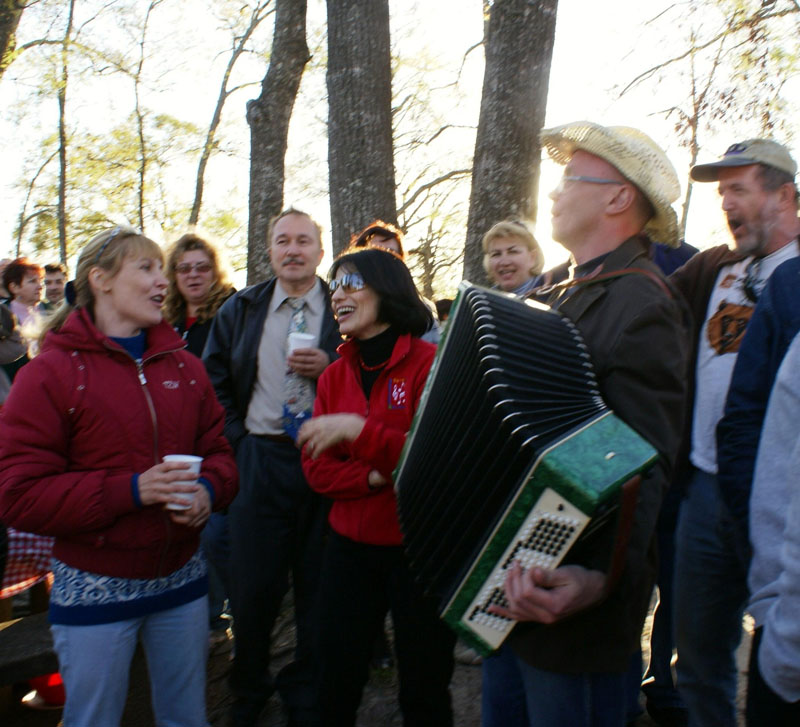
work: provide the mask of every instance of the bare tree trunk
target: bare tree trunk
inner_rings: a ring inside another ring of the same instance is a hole
[[[485,43],[486,64],[473,166],[472,185],[464,265],[464,277],[475,282],[485,282],[487,278],[482,266],[481,237],[491,225],[505,218],[513,216],[535,219],[540,159],[539,131],[544,122],[556,20],[557,0],[496,0],[492,6]]]
[[[145,56],[145,43],[150,18],[153,11],[163,0],[151,0],[145,15],[139,47],[139,58],[134,76],[135,112],[137,123],[137,136],[139,143],[139,159],[137,205],[138,226],[140,230],[144,231],[145,188],[147,167],[149,162],[149,154],[144,129],[145,112],[142,107],[140,95],[140,85]]]
[[[288,141],[289,123],[305,66],[310,59],[306,38],[306,0],[276,0],[276,13],[272,49],[269,68],[262,82],[260,97],[247,103],[247,119],[251,133],[251,148],[247,282],[251,284],[267,278],[271,272],[267,251],[267,232],[269,220],[282,209],[285,175],[285,157]]]
[[[59,119],[58,123],[59,145],[58,221],[59,258],[62,263],[66,263],[66,235],[67,223],[66,200],[67,170],[67,144],[66,119],[66,99],[68,80],[68,59],[73,23],[75,0],[70,0],[67,24],[61,47],[61,79],[58,89],[58,96]]]
[[[0,78],[13,59],[16,51],[16,32],[22,13],[26,6],[25,0],[0,0]]]
[[[333,250],[335,255],[345,248],[352,234],[377,217],[392,223],[397,222],[391,104],[392,100],[389,9],[388,0],[327,0],[328,31],[328,58],[327,81],[329,108],[328,141],[329,180]]]
[[[228,89],[228,83],[235,64],[245,50],[246,44],[263,19],[268,15],[267,7],[271,4],[271,0],[260,2],[252,9],[249,23],[242,34],[234,39],[232,50],[223,77],[217,101],[201,155],[196,176],[196,191],[188,223],[195,226],[198,222],[204,189],[204,176],[207,165],[215,146],[215,137],[221,118],[223,108],[227,99],[236,89]]]

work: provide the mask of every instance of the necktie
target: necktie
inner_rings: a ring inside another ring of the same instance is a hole
[[[283,406],[282,421],[283,427],[287,434],[295,439],[300,428],[305,420],[311,417],[314,395],[312,382],[307,378],[295,373],[287,367],[283,388]],[[286,299],[286,303],[292,308],[292,314],[287,334],[287,345],[288,343],[288,335],[294,332],[308,332],[304,311],[305,301],[291,297]]]

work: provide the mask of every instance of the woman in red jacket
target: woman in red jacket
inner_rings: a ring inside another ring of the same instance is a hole
[[[431,315],[418,294],[408,269],[393,253],[376,249],[364,249],[341,256],[332,266],[331,299],[341,333],[350,339],[339,347],[340,357],[319,378],[313,418],[304,425],[297,441],[303,448],[303,468],[311,488],[333,500],[329,521],[333,531],[327,544],[319,599],[322,606],[319,653],[321,704],[324,725],[353,725],[367,676],[372,645],[389,609],[392,615],[400,685],[399,701],[405,725],[451,726],[452,716],[448,687],[453,668],[454,636],[438,618],[433,603],[423,597],[407,568],[397,516],[392,476],[418,404],[436,348],[418,338],[430,327]]]
[[[198,547],[198,533],[213,508],[224,507],[236,493],[236,466],[223,432],[224,415],[200,361],[183,349],[184,343],[160,314],[167,285],[160,247],[129,228],[114,228],[95,236],[80,254],[75,280],[68,283],[65,304],[55,313],[38,356],[19,372],[0,418],[0,519],[20,530],[55,536],[50,616],[55,647],[67,694],[63,727],[118,726],[125,703],[129,666],[138,638],[142,641],[147,657],[156,723],[189,727],[205,727],[205,672],[207,643],[206,565]],[[198,480],[183,464],[161,462],[167,454],[192,454],[204,457]],[[180,510],[180,494],[189,495],[192,503]]]

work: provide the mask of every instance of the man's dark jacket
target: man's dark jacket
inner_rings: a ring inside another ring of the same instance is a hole
[[[236,293],[221,306],[214,318],[203,354],[203,360],[219,400],[226,412],[225,434],[234,449],[247,432],[245,422],[248,408],[257,376],[259,346],[276,279],[254,285]],[[323,316],[319,347],[329,355],[331,361],[338,357],[336,349],[342,340],[330,306],[330,294],[326,283],[321,280],[327,303]]]
[[[667,488],[678,446],[685,402],[685,376],[688,342],[684,324],[686,312],[679,295],[671,295],[648,275],[633,273],[577,287],[566,299],[551,301],[577,325],[589,350],[603,398],[612,410],[657,449],[661,456],[659,462],[643,480],[622,576],[603,601],[553,625],[520,623],[510,636],[512,646],[522,658],[537,668],[566,673],[593,672],[624,672],[638,644],[656,573],[654,531],[661,500]],[[647,245],[641,237],[628,239],[606,257],[602,264],[602,273],[634,268],[645,270],[663,281],[659,268],[648,258]],[[595,552],[584,562],[588,567],[607,570],[609,552]]]

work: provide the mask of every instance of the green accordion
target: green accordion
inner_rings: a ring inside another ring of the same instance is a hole
[[[550,308],[462,282],[394,478],[407,558],[414,574],[438,603],[440,615],[463,639],[485,655],[498,648],[515,623],[489,611],[490,606],[506,604],[503,587],[506,571],[513,563],[550,568],[590,552],[593,564],[602,559],[609,572],[619,569],[636,497],[637,475],[653,465],[658,456],[654,448],[612,413],[600,396],[590,357],[577,329],[570,320]]]

